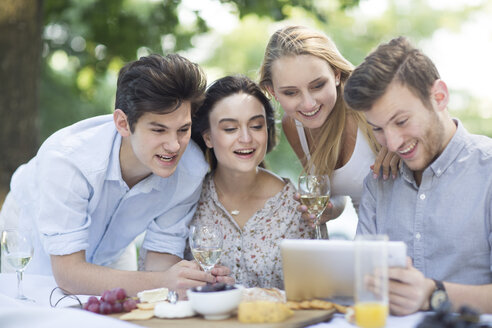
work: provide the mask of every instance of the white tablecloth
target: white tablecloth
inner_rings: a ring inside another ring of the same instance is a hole
[[[17,284],[15,274],[0,273],[0,328],[28,328],[32,327],[41,328],[64,328],[68,327],[72,328],[103,327],[120,328],[139,327],[121,320],[66,307],[78,304],[76,300],[69,298],[64,298],[55,309],[50,307],[50,292],[56,287],[56,282],[52,276],[25,274],[23,283],[25,296],[35,300],[35,303],[19,301],[15,299]],[[422,320],[425,313],[418,313],[403,317],[389,316],[386,327],[413,328]],[[336,315],[330,322],[314,325],[309,328],[356,328],[350,324],[340,315]],[[64,295],[57,289],[53,294],[52,301],[53,305]],[[481,320],[492,324],[492,315],[483,315]],[[81,302],[85,302],[89,296],[85,295],[78,295]]]
[[[7,273],[2,273],[0,276],[0,328],[65,328],[69,327],[78,328],[97,327],[132,328],[139,327],[133,324],[109,317],[92,313],[88,311],[84,311],[67,307],[78,304],[76,300],[69,298],[64,298],[56,308],[51,308],[49,299],[51,292],[56,286],[56,282],[52,276],[33,275],[27,274],[24,275],[23,283],[24,295],[35,301],[35,303],[16,300],[17,290],[17,279],[15,274]],[[65,295],[58,290],[53,293],[53,304]],[[83,303],[87,300],[88,296],[81,295],[79,297]]]

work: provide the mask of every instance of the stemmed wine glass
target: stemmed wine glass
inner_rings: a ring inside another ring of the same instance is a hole
[[[27,298],[23,293],[22,284],[23,272],[33,256],[33,246],[30,237],[29,231],[27,231],[16,229],[7,229],[2,232],[1,239],[1,246],[3,253],[3,257],[10,266],[16,271],[17,277],[17,294],[16,298],[20,300],[34,302],[34,300]]]
[[[196,225],[190,227],[189,245],[193,256],[205,272],[210,272],[211,270],[219,260],[222,252],[223,240],[222,231],[218,225],[204,224],[202,225]]]
[[[300,175],[298,182],[298,191],[300,194],[300,200],[301,204],[306,205],[309,213],[315,215],[316,239],[324,239],[321,232],[321,229],[319,220],[322,214],[329,202],[331,189],[330,184],[330,180],[328,175]]]

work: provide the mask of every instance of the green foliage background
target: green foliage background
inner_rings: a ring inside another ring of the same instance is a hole
[[[180,20],[184,1],[174,0],[67,0],[44,0],[45,27],[40,98],[40,123],[42,140],[58,129],[84,118],[112,112],[117,74],[119,68],[127,62],[149,53],[179,52],[185,55],[193,53],[201,37],[213,36],[206,47],[198,50],[207,53],[199,63],[205,68],[210,82],[226,74],[243,73],[256,80],[258,71],[269,36],[279,27],[289,23],[307,25],[326,32],[337,44],[341,53],[355,65],[361,62],[365,55],[379,43],[400,35],[406,35],[417,43],[430,38],[436,30],[443,28],[456,31],[475,13],[481,11],[492,12],[491,6],[486,1],[474,6],[464,6],[458,10],[448,9],[435,10],[425,0],[388,0],[388,7],[382,16],[372,17],[359,13],[359,0],[299,0],[294,1],[280,0],[215,0],[228,8],[239,20],[239,24],[229,32],[211,30],[200,8],[188,10],[188,14],[193,16],[191,23]],[[452,114],[461,118],[467,128],[474,132],[492,136],[492,118],[486,118],[476,110],[477,100],[466,94],[461,94],[465,104],[463,108],[452,108]],[[280,143],[275,150],[268,155],[267,162],[273,170],[282,175],[294,178],[300,169],[299,163],[278,128]],[[278,119],[283,114],[277,103]],[[369,3],[373,0],[360,0]]]

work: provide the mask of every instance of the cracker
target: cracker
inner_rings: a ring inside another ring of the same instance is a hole
[[[310,301],[306,301],[308,300],[304,301],[303,301],[299,303],[300,310],[301,309],[309,309],[311,308],[311,304]]]
[[[151,319],[154,315],[154,311],[152,310],[147,310],[135,309],[130,312],[124,314],[118,319],[125,320],[146,320]]]
[[[332,309],[334,307],[334,303],[326,301],[320,300],[315,299],[310,302],[311,309],[315,309],[328,310]]]
[[[143,310],[152,310],[154,309],[157,302],[153,302],[151,303],[137,303],[137,308]]]
[[[301,308],[298,302],[292,301],[287,301],[285,304],[287,307],[293,310],[297,310],[301,309]]]
[[[347,312],[348,307],[346,306],[341,305],[337,304],[334,303],[333,305],[335,308],[337,312],[344,314],[348,313]]]
[[[293,310],[301,310],[299,309],[307,310],[312,309],[325,310],[330,310],[334,307],[341,313],[346,313],[344,312],[340,312],[346,310],[345,307],[336,304],[332,302],[316,299],[309,301],[308,300],[302,301],[289,301],[285,303],[287,307],[288,307]]]

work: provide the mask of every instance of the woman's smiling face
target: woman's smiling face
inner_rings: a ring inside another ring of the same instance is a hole
[[[340,79],[340,74],[335,72],[326,61],[317,57],[310,55],[298,55],[294,56],[285,56],[278,59],[272,64],[272,79],[273,93],[278,101],[281,105],[286,115],[301,122],[305,127],[313,129],[321,127],[330,114],[337,100],[337,89]]]
[[[237,93],[224,98],[215,104],[209,116],[210,128],[203,135],[204,140],[208,147],[213,149],[217,159],[218,167],[242,171],[256,170],[256,168],[263,160],[266,153],[268,138],[265,110],[263,106],[257,98],[251,95],[243,93]]]

